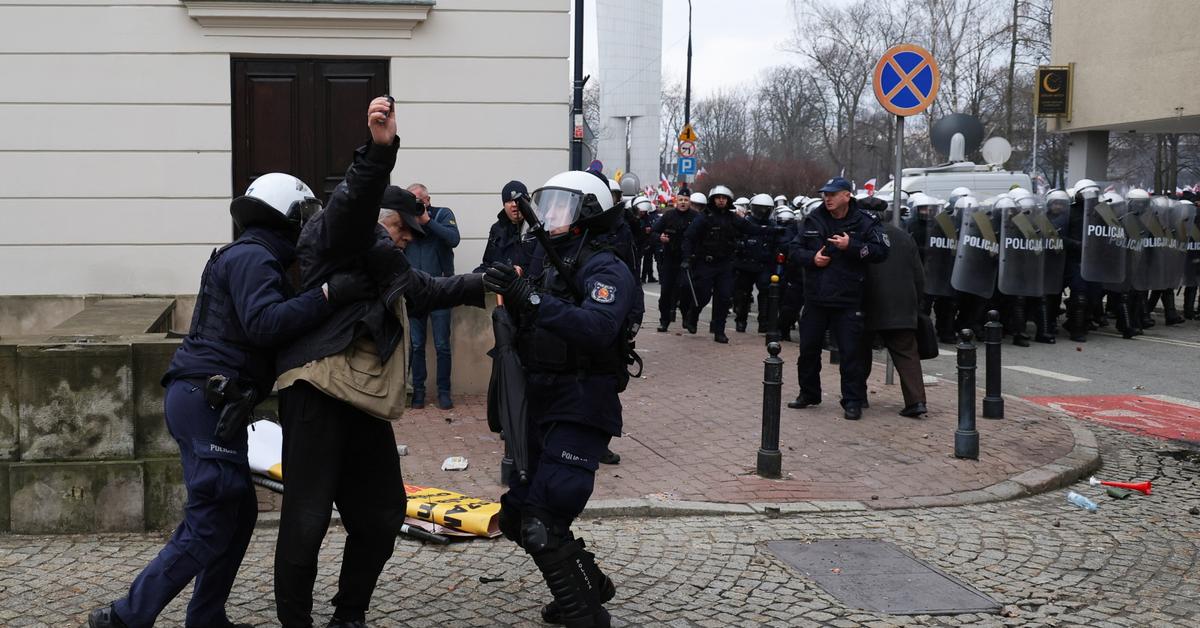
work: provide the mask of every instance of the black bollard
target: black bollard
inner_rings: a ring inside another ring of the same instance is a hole
[[[781,290],[779,274],[773,274],[770,278],[770,284],[768,288],[768,296],[767,300],[768,314],[768,329],[765,340],[767,344],[780,342],[781,336],[781,332],[779,328],[780,290]]]
[[[957,348],[958,392],[959,409],[958,426],[955,435],[955,456],[959,458],[978,459],[979,445],[979,436],[976,429],[975,402],[976,347],[973,342],[973,332],[969,329],[965,329],[960,332]]]
[[[762,444],[757,456],[757,474],[765,478],[781,478],[781,453],[779,449],[781,394],[784,362],[779,356],[781,349],[779,342],[770,342],[767,347],[770,356],[764,360],[763,402],[762,419]]]
[[[1004,401],[1001,395],[1001,353],[1003,341],[1003,326],[999,321],[999,312],[991,309],[988,313],[988,322],[984,325],[985,345],[986,386],[985,395],[982,402],[982,417],[990,419],[1002,419],[1004,415]]]

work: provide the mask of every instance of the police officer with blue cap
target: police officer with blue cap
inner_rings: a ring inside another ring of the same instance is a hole
[[[307,185],[289,174],[271,173],[258,177],[244,194],[231,202],[231,216],[242,233],[235,241],[215,251],[205,266],[189,333],[176,352],[164,377],[166,425],[179,446],[187,494],[183,520],[159,555],[136,577],[127,596],[89,614],[89,628],[153,626],[159,614],[193,578],[196,582],[186,614],[186,626],[222,628],[248,625],[232,623],[226,616],[225,605],[257,519],[257,501],[248,466],[246,422],[255,404],[268,396],[276,379],[275,351],[325,320],[337,306],[375,293],[366,274],[337,274],[321,285],[295,295],[285,272],[292,264],[302,222],[322,208]]]
[[[800,393],[787,407],[799,409],[819,404],[821,400],[820,370],[822,344],[827,330],[831,330],[840,350],[841,400],[845,419],[859,420],[866,397],[866,374],[858,346],[864,333],[863,288],[867,264],[882,262],[888,256],[889,242],[876,217],[860,209],[852,195],[853,187],[845,178],[834,177],[821,188],[824,204],[809,215],[790,246],[789,263],[797,265],[804,273],[804,308],[799,321],[799,349],[798,370]]]
[[[507,493],[501,498],[500,527],[506,537],[520,545],[534,560],[554,597],[541,614],[547,622],[581,627],[610,626],[609,614],[602,606],[615,595],[615,587],[570,528],[592,494],[597,467],[612,437],[621,435],[622,411],[619,395],[629,380],[627,368],[634,356],[631,344],[644,312],[643,293],[628,264],[620,258],[610,236],[622,220],[622,209],[614,204],[602,173],[571,171],[554,176],[533,194],[533,203],[554,256],[539,243],[524,276],[508,264],[495,263],[485,272],[484,285],[504,297],[506,306],[517,318],[519,355],[527,373],[529,473],[526,485],[514,473]]]

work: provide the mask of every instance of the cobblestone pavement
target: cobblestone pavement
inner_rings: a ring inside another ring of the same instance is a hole
[[[613,440],[611,448],[623,457],[620,466],[601,468],[595,498],[653,498],[743,503],[815,500],[883,500],[958,493],[981,489],[1068,455],[1074,443],[1070,429],[1049,410],[1015,399],[1008,400],[1005,421],[979,420],[981,455],[979,462],[957,460],[952,456],[957,417],[957,385],[949,380],[927,388],[931,413],[918,421],[896,414],[903,407],[899,385],[884,385],[884,367],[877,366],[868,385],[871,405],[860,422],[845,421],[838,403],[837,367],[824,364],[825,403],[803,411],[782,407],[780,448],[783,454],[784,481],[761,480],[753,473],[760,442],[764,348],[762,335],[730,333],[731,344],[721,346],[705,334],[656,333],[651,325],[639,335],[638,347],[645,360],[645,378],[633,381],[623,396],[625,437]],[[395,424],[397,442],[409,445],[409,455],[401,460],[407,482],[440,487],[495,499],[502,490],[497,481],[503,442],[487,430],[484,398],[462,396],[451,411],[428,408],[409,412]],[[784,402],[796,397],[796,343],[783,343]],[[464,472],[440,471],[442,460],[451,455],[465,455],[472,465]],[[645,320],[657,321],[657,313],[650,311]]]
[[[577,526],[618,584],[618,597],[610,604],[616,626],[885,626],[908,625],[1106,626],[1195,626],[1200,619],[1200,514],[1200,469],[1200,452],[1176,444],[1098,428],[1104,461],[1101,478],[1153,480],[1153,496],[1114,501],[1081,482],[1072,487],[1102,503],[1094,515],[1065,503],[1065,489],[1017,501],[950,508],[812,513],[776,517],[590,518]],[[453,626],[538,625],[537,607],[548,596],[529,559],[507,541],[470,541],[437,548],[402,539],[382,578],[370,618],[376,626],[431,625]],[[1002,615],[885,616],[847,608],[764,550],[769,539],[871,538],[887,540],[985,592],[1004,606]],[[82,623],[87,610],[119,596],[140,568],[158,552],[163,535],[105,535],[64,537],[0,536],[0,626],[67,626]],[[262,526],[254,538],[229,607],[232,619],[272,626],[271,562],[276,530]],[[319,620],[324,618],[336,584],[334,564],[346,537],[335,527],[326,540],[317,593]],[[186,594],[166,611],[159,625],[180,626]],[[480,576],[504,580],[481,584]]]

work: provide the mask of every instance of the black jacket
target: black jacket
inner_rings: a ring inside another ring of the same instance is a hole
[[[496,222],[491,226],[487,242],[481,263],[475,268],[473,272],[482,272],[494,262],[502,262],[512,265],[525,265],[528,253],[521,239],[521,229],[522,223],[513,223],[502,209],[498,214]]]
[[[882,230],[890,245],[887,257],[883,262],[867,266],[863,306],[867,330],[917,329],[917,315],[924,292],[924,272],[918,248],[910,235],[903,230],[890,224],[883,224]]]
[[[867,264],[882,262],[888,257],[888,241],[880,226],[877,218],[859,209],[855,201],[851,199],[848,212],[842,220],[836,220],[823,205],[809,215],[789,247],[788,262],[804,270],[805,304],[829,307],[861,307]],[[827,238],[843,233],[850,235],[849,246],[844,250],[837,249]],[[818,268],[813,261],[816,253],[823,248],[832,261],[825,268]]]
[[[398,139],[390,146],[381,146],[370,143],[356,150],[345,178],[335,189],[326,207],[310,219],[301,232],[297,248],[303,289],[322,286],[335,272],[346,270],[369,270],[378,285],[390,285],[393,273],[387,266],[397,262],[398,268],[407,269],[406,260],[377,223],[380,202],[395,163]],[[376,343],[378,355],[386,362],[404,334],[400,324],[382,301],[376,299],[359,301],[341,306],[316,329],[279,352],[277,367],[281,373],[311,361],[339,353],[361,335],[369,333]]]
[[[657,220],[652,229],[652,238],[657,241],[663,233],[667,234],[670,240],[662,245],[663,257],[677,261],[681,259],[685,232],[689,226],[698,216],[697,212],[691,210],[681,211],[673,208],[665,211],[661,217]]]

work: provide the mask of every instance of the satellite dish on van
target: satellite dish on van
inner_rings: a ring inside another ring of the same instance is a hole
[[[985,142],[981,150],[981,153],[986,163],[992,165],[1004,165],[1012,155],[1012,148],[1010,143],[1005,139],[1001,137],[992,137]]]
[[[961,161],[965,159],[964,155],[972,153],[978,149],[983,139],[984,127],[977,117],[966,114],[951,114],[940,119],[932,128],[930,134],[931,143],[938,152],[952,161]],[[962,153],[958,153],[952,149],[956,148],[954,140],[955,135],[962,135]]]

